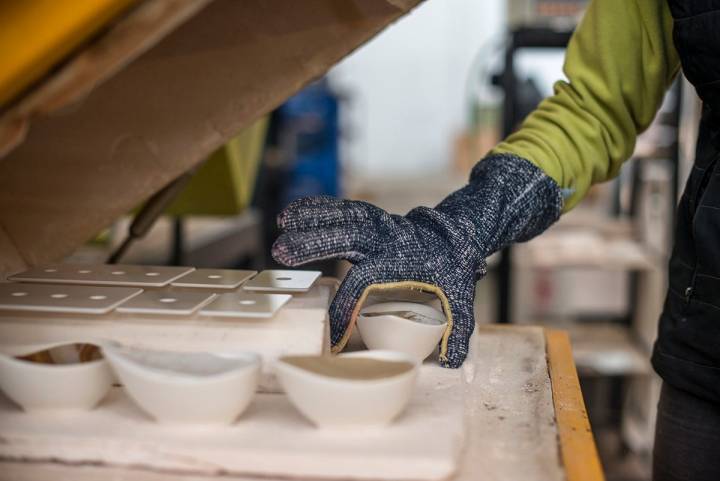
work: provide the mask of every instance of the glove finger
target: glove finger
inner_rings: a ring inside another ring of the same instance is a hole
[[[319,210],[328,212],[337,210],[337,209],[343,199],[323,195],[319,196],[304,197],[297,199],[288,204],[277,216],[277,223],[278,227],[284,230],[288,230],[303,229],[306,223],[310,223],[316,215],[315,207]]]
[[[463,363],[468,355],[470,344],[470,339],[475,327],[474,310],[474,295],[475,287],[474,276],[469,277],[450,286],[441,286],[448,300],[452,318],[452,327],[445,349],[441,341],[440,363],[443,367],[452,368],[459,368]]]
[[[373,283],[371,274],[364,264],[353,266],[349,271],[341,284],[330,306],[329,313],[331,343],[335,352],[343,349],[351,333],[354,326],[351,325],[357,315],[356,310],[359,301],[365,290]]]
[[[355,263],[362,261],[368,255],[377,250],[376,235],[371,231],[349,228],[319,229],[300,232],[287,232],[279,236],[272,248],[272,255],[275,260],[285,265],[292,266],[298,266],[309,262],[327,259],[343,259]]]
[[[314,197],[297,200],[290,204],[278,215],[277,222],[279,228],[285,231],[301,231],[329,227],[335,227],[366,224],[385,220],[390,217],[384,210],[365,202],[327,197]]]

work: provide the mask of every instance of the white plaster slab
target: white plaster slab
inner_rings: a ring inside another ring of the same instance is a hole
[[[265,294],[249,292],[219,294],[216,299],[208,305],[202,308],[199,313],[202,316],[209,316],[251,318],[269,318],[275,315],[275,313],[293,297],[291,295],[283,294]]]
[[[278,478],[436,481],[449,478],[457,467],[464,437],[463,388],[458,371],[445,370],[436,366],[423,366],[413,398],[407,409],[396,422],[385,428],[345,431],[323,431],[314,427],[280,394],[261,394],[235,424],[227,427],[185,428],[154,423],[131,402],[119,387],[94,410],[78,415],[28,416],[4,398],[0,398],[0,457],[39,461],[52,459],[64,464],[124,466],[137,470],[170,471],[177,477],[180,473],[229,476],[242,475]]]
[[[419,392],[436,383],[443,397],[438,400],[432,393],[428,393],[431,404],[439,409],[465,404],[465,444],[457,473],[449,478],[456,481],[561,481],[566,478],[560,460],[545,353],[545,341],[542,329],[524,326],[484,326],[478,328],[471,344],[472,356],[460,371],[440,371],[458,373],[463,380],[447,380],[464,386],[465,393],[443,388],[444,383],[423,378]],[[31,481],[50,479],[71,479],[87,481],[100,481],[108,479],[129,479],[147,481],[176,481],[181,478],[196,481],[257,481],[258,476],[220,472],[172,471],[92,463],[69,464],[60,462],[0,460],[0,466],[10,478]],[[285,481],[296,476],[268,475],[261,478],[273,481]],[[323,463],[334,454],[334,450],[315,456],[318,463]],[[435,445],[434,434],[421,438],[426,445]],[[305,453],[300,445],[307,438],[295,438],[299,446],[298,457]],[[33,435],[42,436],[43,428],[36,425]],[[247,415],[256,412],[261,395]],[[398,448],[393,446],[387,453],[392,457]],[[3,420],[4,410],[0,409],[0,424]],[[425,368],[422,375],[434,373]],[[73,425],[68,418],[66,426]],[[305,479],[318,479],[316,475]]]
[[[189,273],[172,282],[172,286],[215,289],[234,289],[238,287],[246,281],[257,274],[256,270],[240,270],[218,269],[197,269]]]
[[[216,294],[209,292],[199,292],[177,291],[165,289],[159,290],[146,291],[119,305],[116,309],[118,313],[143,314],[190,315],[215,298]]]
[[[0,337],[3,343],[29,344],[92,338],[113,340],[126,345],[149,349],[187,351],[247,350],[258,353],[263,360],[260,388],[264,391],[278,391],[278,386],[271,368],[272,361],[283,355],[319,355],[329,350],[328,307],[337,284],[320,279],[308,293],[296,294],[270,318],[203,316],[196,312],[187,316],[157,314],[125,313],[113,311],[103,315],[14,311],[0,311]],[[53,288],[39,284],[16,284],[24,287]],[[88,288],[81,286],[66,286],[72,288]],[[202,289],[205,296],[208,290]]]
[[[8,278],[13,281],[47,283],[125,286],[152,287],[164,287],[174,280],[194,270],[193,266],[191,267],[128,265],[86,264],[71,264],[60,263],[36,267]]]
[[[51,285],[12,283],[0,283],[0,310],[17,310],[43,312],[67,313],[103,314],[110,311],[121,303],[142,293],[142,288],[79,286],[73,285]]]
[[[264,270],[243,285],[243,289],[250,291],[285,292],[307,292],[321,275],[321,272],[317,271],[285,270]]]

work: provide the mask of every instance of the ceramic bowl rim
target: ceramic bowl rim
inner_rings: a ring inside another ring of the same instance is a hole
[[[261,358],[257,353],[250,351],[231,351],[233,355],[244,357],[245,364],[236,366],[222,372],[208,375],[202,375],[166,370],[143,364],[128,358],[116,351],[124,346],[119,343],[105,343],[100,348],[114,370],[116,364],[120,364],[124,368],[139,376],[168,383],[188,385],[209,383],[227,380],[242,374],[259,370],[261,363]],[[191,351],[184,354],[205,354],[218,357],[222,357],[215,353],[204,351]],[[183,351],[166,351],[182,355]],[[150,351],[163,352],[155,349],[146,349]]]
[[[328,376],[312,372],[302,368],[290,364],[283,359],[286,357],[296,357],[293,355],[288,355],[279,357],[276,362],[276,366],[300,376],[347,389],[366,389],[372,386],[381,387],[390,384],[398,383],[417,374],[419,363],[416,359],[400,351],[384,350],[365,350],[349,353],[338,354],[337,357],[363,358],[369,358],[383,360],[393,360],[410,363],[413,367],[405,372],[391,376],[377,379],[351,379]],[[390,355],[392,359],[384,358],[383,355]]]
[[[19,359],[15,357],[0,353],[0,362],[27,369],[38,371],[51,371],[58,374],[62,372],[92,370],[103,364],[107,364],[107,359],[95,359],[90,361],[66,364],[59,364],[39,363],[31,361]]]
[[[411,325],[419,330],[444,330],[447,328],[448,322],[446,321],[440,324],[429,324],[415,321],[391,314],[385,314],[373,316],[366,316],[361,313],[358,316],[358,321],[367,322],[375,322],[371,319],[385,317],[391,318],[391,322],[395,322],[401,324]],[[389,322],[385,320],[381,322]]]
[[[42,343],[30,344],[14,344],[19,348],[16,353],[11,354],[0,348],[0,362],[27,369],[38,371],[50,371],[57,373],[71,371],[91,370],[96,368],[103,363],[107,364],[107,359],[103,356],[102,358],[72,363],[53,364],[47,363],[40,363],[27,360],[19,359],[18,356],[25,356],[58,347],[77,344],[91,344],[100,349],[102,342],[96,339],[72,339],[64,341],[51,341]],[[4,347],[11,348],[11,342],[3,345]],[[27,350],[21,349],[23,346],[27,346]]]
[[[361,309],[358,315],[358,320],[362,319],[363,321],[368,320],[374,317],[381,317],[383,316],[392,318],[394,322],[405,323],[418,327],[418,329],[436,329],[441,328],[446,329],[448,324],[447,317],[443,312],[427,304],[421,304],[402,301],[390,301],[388,302],[383,302],[370,305]],[[377,315],[373,316],[366,316],[367,309],[370,309],[381,304],[409,304],[420,305],[439,313],[445,318],[444,322],[436,324],[430,324],[419,322],[404,318],[403,317],[388,313],[387,314],[380,312],[369,312]]]

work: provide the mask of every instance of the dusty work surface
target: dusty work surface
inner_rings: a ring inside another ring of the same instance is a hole
[[[536,481],[552,481],[565,479],[560,457],[550,379],[547,366],[544,331],[537,327],[503,326],[482,326],[474,337],[472,348],[473,362],[464,364],[463,369],[466,380],[466,411],[468,418],[466,450],[457,480],[462,481]]]
[[[79,480],[106,479],[110,476],[150,481],[223,479],[248,480],[262,467],[265,479],[305,478],[310,479],[330,478],[421,479],[456,479],[460,481],[523,480],[564,480],[558,446],[543,330],[530,327],[482,327],[474,338],[472,357],[461,370],[453,371],[425,365],[418,390],[409,410],[390,429],[360,433],[315,431],[289,406],[282,394],[259,395],[240,423],[216,433],[198,432],[181,435],[182,431],[150,423],[118,391],[104,401],[103,408],[78,419],[31,418],[0,397],[1,473],[13,479],[27,480],[69,477]],[[97,442],[98,434],[114,435],[115,442]],[[107,465],[121,455],[129,466]],[[81,443],[82,449],[70,448]],[[247,471],[251,464],[257,470]]]

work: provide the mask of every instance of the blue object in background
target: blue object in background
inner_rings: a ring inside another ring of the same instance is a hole
[[[331,90],[326,80],[322,79],[311,84],[289,99],[277,109],[278,120],[281,127],[279,132],[280,144],[284,150],[288,160],[286,181],[280,201],[282,206],[298,198],[311,195],[325,195],[336,196],[340,194],[339,140],[338,109],[339,99]]]

